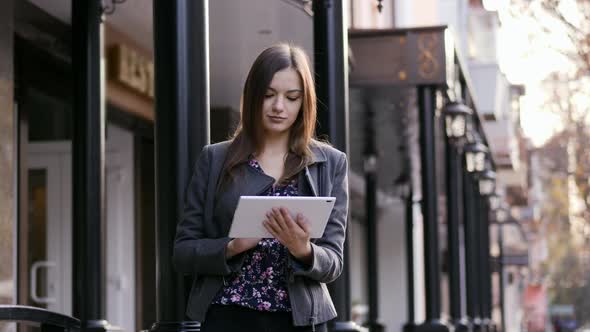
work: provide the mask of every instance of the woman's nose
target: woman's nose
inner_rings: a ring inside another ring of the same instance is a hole
[[[273,105],[273,110],[278,112],[282,112],[284,109],[284,98],[280,96],[278,96],[275,100],[275,101]]]

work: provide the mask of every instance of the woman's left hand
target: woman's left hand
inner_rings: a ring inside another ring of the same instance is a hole
[[[310,225],[308,220],[302,214],[298,214],[294,220],[286,208],[274,208],[266,214],[267,219],[263,221],[263,225],[269,232],[275,238],[288,249],[293,256],[304,263],[311,263],[312,250],[310,240]]]

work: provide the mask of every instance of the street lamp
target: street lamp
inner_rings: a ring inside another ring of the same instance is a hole
[[[491,210],[496,211],[501,207],[501,197],[495,192],[493,192],[489,197],[489,205]]]
[[[465,154],[466,168],[468,172],[472,173],[476,173],[483,172],[485,168],[486,164],[486,157],[488,152],[488,148],[480,142],[476,142],[468,144],[464,147]]]
[[[449,313],[455,332],[469,331],[469,327],[463,313],[462,303],[461,272],[460,226],[462,217],[460,211],[464,202],[462,186],[462,177],[464,170],[461,157],[463,145],[466,141],[467,131],[467,124],[473,112],[470,108],[463,104],[455,102],[450,102],[443,107],[442,112],[444,119],[444,128],[446,136],[445,146],[447,186],[446,188],[447,204],[447,249],[449,292]]]
[[[492,282],[490,272],[490,262],[489,217],[489,196],[495,192],[495,186],[496,176],[495,172],[490,169],[488,164],[484,162],[486,166],[483,171],[476,173],[477,184],[480,196],[480,224],[478,227],[479,231],[480,267],[479,265],[480,275],[480,289],[481,299],[480,314],[482,318],[481,326],[484,330],[493,331],[494,325],[491,320],[492,298]]]
[[[509,213],[506,209],[502,207],[503,208],[498,208],[495,212],[495,219],[498,224],[503,224],[508,218]]]
[[[486,169],[481,173],[479,174],[478,179],[479,191],[482,196],[489,196],[493,194],[495,189],[496,174],[493,170]]]
[[[444,106],[443,111],[445,123],[446,134],[449,139],[458,140],[463,139],[466,135],[466,131],[468,118],[472,115],[473,111],[467,106],[463,104],[455,102],[452,102]]]
[[[504,251],[503,230],[504,226],[510,217],[511,217],[509,209],[505,206],[500,206],[495,212],[495,220],[498,226],[497,229],[498,249],[499,247],[498,258],[498,269],[499,281],[500,311],[501,323],[502,331],[505,331],[506,326],[505,317],[505,309],[504,276]]]

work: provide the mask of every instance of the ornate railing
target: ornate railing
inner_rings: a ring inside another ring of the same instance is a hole
[[[17,322],[40,327],[42,332],[72,331],[76,331],[80,329],[81,325],[79,320],[73,317],[50,311],[41,308],[18,305],[0,305],[0,321]]]

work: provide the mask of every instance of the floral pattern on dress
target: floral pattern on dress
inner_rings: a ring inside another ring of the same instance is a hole
[[[288,249],[277,240],[270,238],[260,240],[256,247],[247,252],[244,263],[240,271],[230,276],[228,283],[222,287],[213,300],[213,304],[232,305],[237,305],[260,311],[291,311],[290,303],[287,288],[287,261]],[[297,178],[295,178],[283,185],[274,185],[261,195],[267,196],[298,196]],[[249,165],[263,174],[264,172],[260,165],[254,158],[250,158]]]

